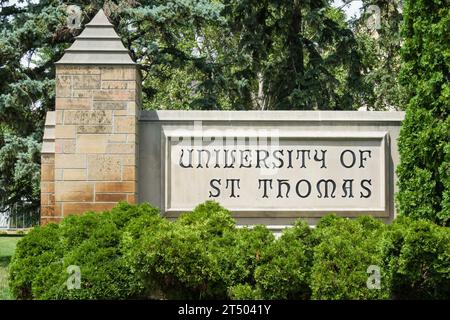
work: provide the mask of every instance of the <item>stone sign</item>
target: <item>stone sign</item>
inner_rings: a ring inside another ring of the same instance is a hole
[[[88,210],[99,211],[111,209],[121,200],[131,203],[148,202],[158,207],[165,216],[173,218],[207,200],[215,200],[230,210],[240,224],[264,223],[274,229],[289,225],[299,217],[312,224],[323,215],[333,212],[342,216],[354,217],[363,214],[371,214],[387,222],[395,216],[394,197],[396,190],[395,168],[398,162],[397,140],[404,113],[397,112],[323,111],[141,111],[141,77],[138,65],[133,61],[105,14],[101,10],[86,27],[56,65],[56,88],[55,111],[47,113],[41,159],[41,223],[57,222],[67,215],[83,213]]]
[[[166,157],[168,165],[165,172],[166,186],[166,212],[183,212],[206,200],[216,200],[234,212],[271,212],[275,216],[285,215],[291,212],[319,213],[332,212],[350,212],[355,211],[383,216],[387,215],[386,204],[386,178],[385,174],[386,162],[386,132],[368,132],[360,134],[337,135],[320,133],[299,133],[295,135],[278,137],[248,137],[185,138],[169,137]]]

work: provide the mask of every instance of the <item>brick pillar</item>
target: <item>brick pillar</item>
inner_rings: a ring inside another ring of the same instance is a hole
[[[54,216],[60,218],[72,214],[78,214],[89,210],[100,211],[111,209],[120,201],[136,202],[137,192],[137,114],[140,107],[140,74],[105,15],[101,10],[56,65],[56,90],[54,183],[55,197]]]

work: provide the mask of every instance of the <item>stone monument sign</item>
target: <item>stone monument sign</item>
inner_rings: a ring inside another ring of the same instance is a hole
[[[41,223],[57,221],[70,214],[78,214],[88,210],[100,211],[112,208],[118,201],[149,202],[159,207],[164,215],[173,218],[207,200],[215,200],[230,210],[241,224],[263,223],[274,228],[281,228],[301,217],[312,223],[318,218],[330,212],[350,217],[369,213],[386,221],[394,218],[395,168],[399,160],[396,141],[404,114],[400,112],[324,111],[141,111],[140,67],[133,62],[107,17],[100,10],[56,65],[56,110],[47,114],[42,154],[41,211]]]

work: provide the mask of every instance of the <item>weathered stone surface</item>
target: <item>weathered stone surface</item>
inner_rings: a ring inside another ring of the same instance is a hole
[[[54,182],[49,182],[41,181],[41,192],[44,193],[53,193],[55,189]]]
[[[121,180],[121,161],[120,157],[108,155],[88,155],[88,166],[89,170],[88,179],[90,180],[103,181],[101,180],[112,181],[117,181]]]
[[[81,202],[77,203],[63,203],[63,210],[64,216],[67,216],[73,214],[81,214],[86,212],[87,211],[104,211],[112,209],[116,204],[117,203],[86,203]]]
[[[44,181],[53,181],[54,179],[54,164],[41,164],[41,180]]]
[[[125,134],[110,134],[108,137],[108,142],[111,143],[118,143],[123,142],[123,143],[127,142],[127,135]]]
[[[62,125],[63,123],[63,117],[64,111],[60,110],[56,110],[55,113],[55,124],[58,125]]]
[[[59,97],[71,97],[72,91],[72,78],[71,76],[63,75],[57,75],[56,78],[56,96]]]
[[[93,105],[95,110],[126,110],[127,108],[127,104],[126,102],[118,101],[94,101]]]
[[[108,193],[103,194],[101,193],[97,193],[95,199],[96,202],[112,202],[127,201],[127,194],[117,193]]]
[[[42,154],[41,159],[41,163],[44,164],[54,164],[55,159],[54,154]]]
[[[122,180],[127,181],[133,181],[137,180],[136,177],[136,168],[133,166],[124,166],[123,169]]]
[[[55,130],[55,135],[56,139],[74,139],[76,136],[76,126],[64,125],[56,125]]]
[[[64,181],[62,182],[55,182],[55,201],[73,201],[86,202],[93,201],[94,197],[94,184],[80,181]]]
[[[92,75],[96,74],[100,75],[100,67],[96,66],[86,66],[88,65],[81,66],[61,65],[59,65],[56,69],[56,74],[59,75]]]
[[[98,134],[111,133],[112,131],[112,126],[108,125],[81,125],[77,127],[77,133],[84,134]]]
[[[65,169],[55,169],[55,181],[62,180],[63,180],[63,170]]]
[[[106,153],[113,154],[134,154],[135,152],[135,146],[134,144],[114,143],[112,144],[108,144],[106,147]]]
[[[136,197],[135,194],[128,194],[127,197],[127,202],[131,204],[133,204],[137,203]]]
[[[84,181],[88,178],[87,177],[86,169],[64,169],[63,174],[63,179],[66,181]]]
[[[134,81],[116,81],[110,80],[112,81],[102,81],[102,89],[114,89],[131,90],[136,89],[136,82]]]
[[[75,98],[92,98],[93,94],[93,90],[83,89],[73,89],[72,92],[72,97]]]
[[[73,88],[76,89],[98,89],[101,87],[100,76],[101,75],[74,75],[72,79],[73,79]]]
[[[60,142],[62,146],[62,153],[75,153],[76,147],[75,139],[70,139],[72,140],[61,140]]]
[[[64,123],[67,124],[94,125],[106,125],[112,123],[112,111],[102,110],[95,110],[91,111],[66,111],[64,117]]]
[[[76,153],[80,154],[85,153],[85,154],[94,153],[106,153],[107,141],[107,136],[102,134],[79,134],[77,139],[76,148]]]
[[[102,80],[135,80],[136,78],[136,71],[135,67],[128,67],[112,66],[110,67],[102,67],[101,70]]]
[[[136,120],[134,116],[118,116],[114,118],[114,132],[119,133],[133,133],[133,135],[136,131]]]
[[[95,100],[124,101],[134,100],[135,98],[135,91],[133,90],[99,90],[93,92],[93,99]]]
[[[122,193],[135,192],[135,183],[133,182],[98,182],[100,183],[96,183],[95,187],[97,193]]]
[[[59,169],[70,168],[86,168],[86,155],[74,154],[55,154],[55,168]]]
[[[56,105],[59,111],[60,110],[90,110],[92,107],[92,103],[91,99],[87,98],[61,98],[57,97],[56,100]]]

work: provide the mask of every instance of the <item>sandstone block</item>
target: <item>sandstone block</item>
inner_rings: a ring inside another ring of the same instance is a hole
[[[56,140],[61,139],[74,139],[76,136],[76,128],[75,126],[67,125],[56,125],[55,130],[55,134]]]
[[[95,201],[98,202],[114,202],[125,201],[127,200],[127,196],[126,194],[118,193],[113,193],[107,194],[109,193],[99,194],[97,193],[95,197]]]
[[[111,133],[112,131],[112,126],[108,125],[81,125],[77,127],[77,133],[84,134],[98,134]]]
[[[127,108],[127,103],[123,101],[94,101],[93,103],[94,109],[99,110],[126,110]]]
[[[71,76],[63,75],[57,75],[56,78],[56,97],[71,97],[72,91],[72,78]]]
[[[137,71],[135,67],[123,67],[113,66],[111,67],[102,67],[101,70],[102,80],[135,80],[137,75]]]
[[[101,85],[100,76],[101,75],[74,75],[73,78],[73,88],[76,89],[99,89]]]
[[[112,111],[102,110],[95,110],[91,111],[66,111],[64,117],[64,123],[67,124],[94,125],[106,125],[112,123]]]
[[[113,144],[108,144],[106,147],[106,153],[113,154],[134,154],[135,152],[135,144],[115,143]]]
[[[56,107],[54,107],[58,110],[87,110],[91,109],[92,105],[91,99],[87,98],[61,98],[57,97],[56,100]]]
[[[135,192],[135,182],[98,182],[100,183],[96,183],[95,187],[97,193],[130,193]]]
[[[56,69],[56,74],[59,75],[83,75],[96,74],[100,74],[100,67],[94,66],[72,66],[66,65],[64,66],[57,66]]]
[[[116,203],[85,203],[79,202],[81,203],[65,203],[63,204],[63,208],[64,216],[67,216],[73,214],[81,214],[86,212],[87,211],[104,211],[109,210],[115,207]]]
[[[93,201],[94,195],[94,184],[85,182],[63,181],[65,182],[55,182],[55,201],[71,201],[86,202]]]
[[[87,177],[86,169],[64,169],[63,172],[63,179],[66,181],[85,181]]]
[[[112,181],[121,179],[120,169],[121,163],[121,158],[109,155],[88,155],[88,180],[105,180]]]
[[[76,154],[56,154],[55,157],[55,168],[59,169],[63,169],[68,168],[74,169],[78,168],[79,169],[86,168],[86,155]]]
[[[93,92],[93,99],[96,100],[122,101],[133,100],[135,99],[135,91],[133,90],[120,90],[122,91],[114,90],[99,90]]]
[[[118,117],[114,117],[114,132],[119,133],[135,133],[136,131],[136,118],[133,116],[125,116],[121,117],[117,116]]]
[[[116,81],[112,80],[110,81],[102,81],[102,89],[114,89],[131,90],[136,89],[136,82],[134,81]]]
[[[136,177],[136,168],[133,166],[125,166],[121,169],[123,170],[122,179],[124,181],[133,181],[137,180]]]
[[[52,164],[41,164],[41,181],[53,181],[54,179],[54,165]]]
[[[80,154],[85,153],[103,153],[107,152],[107,135],[83,134],[79,134],[76,144],[76,153]]]

